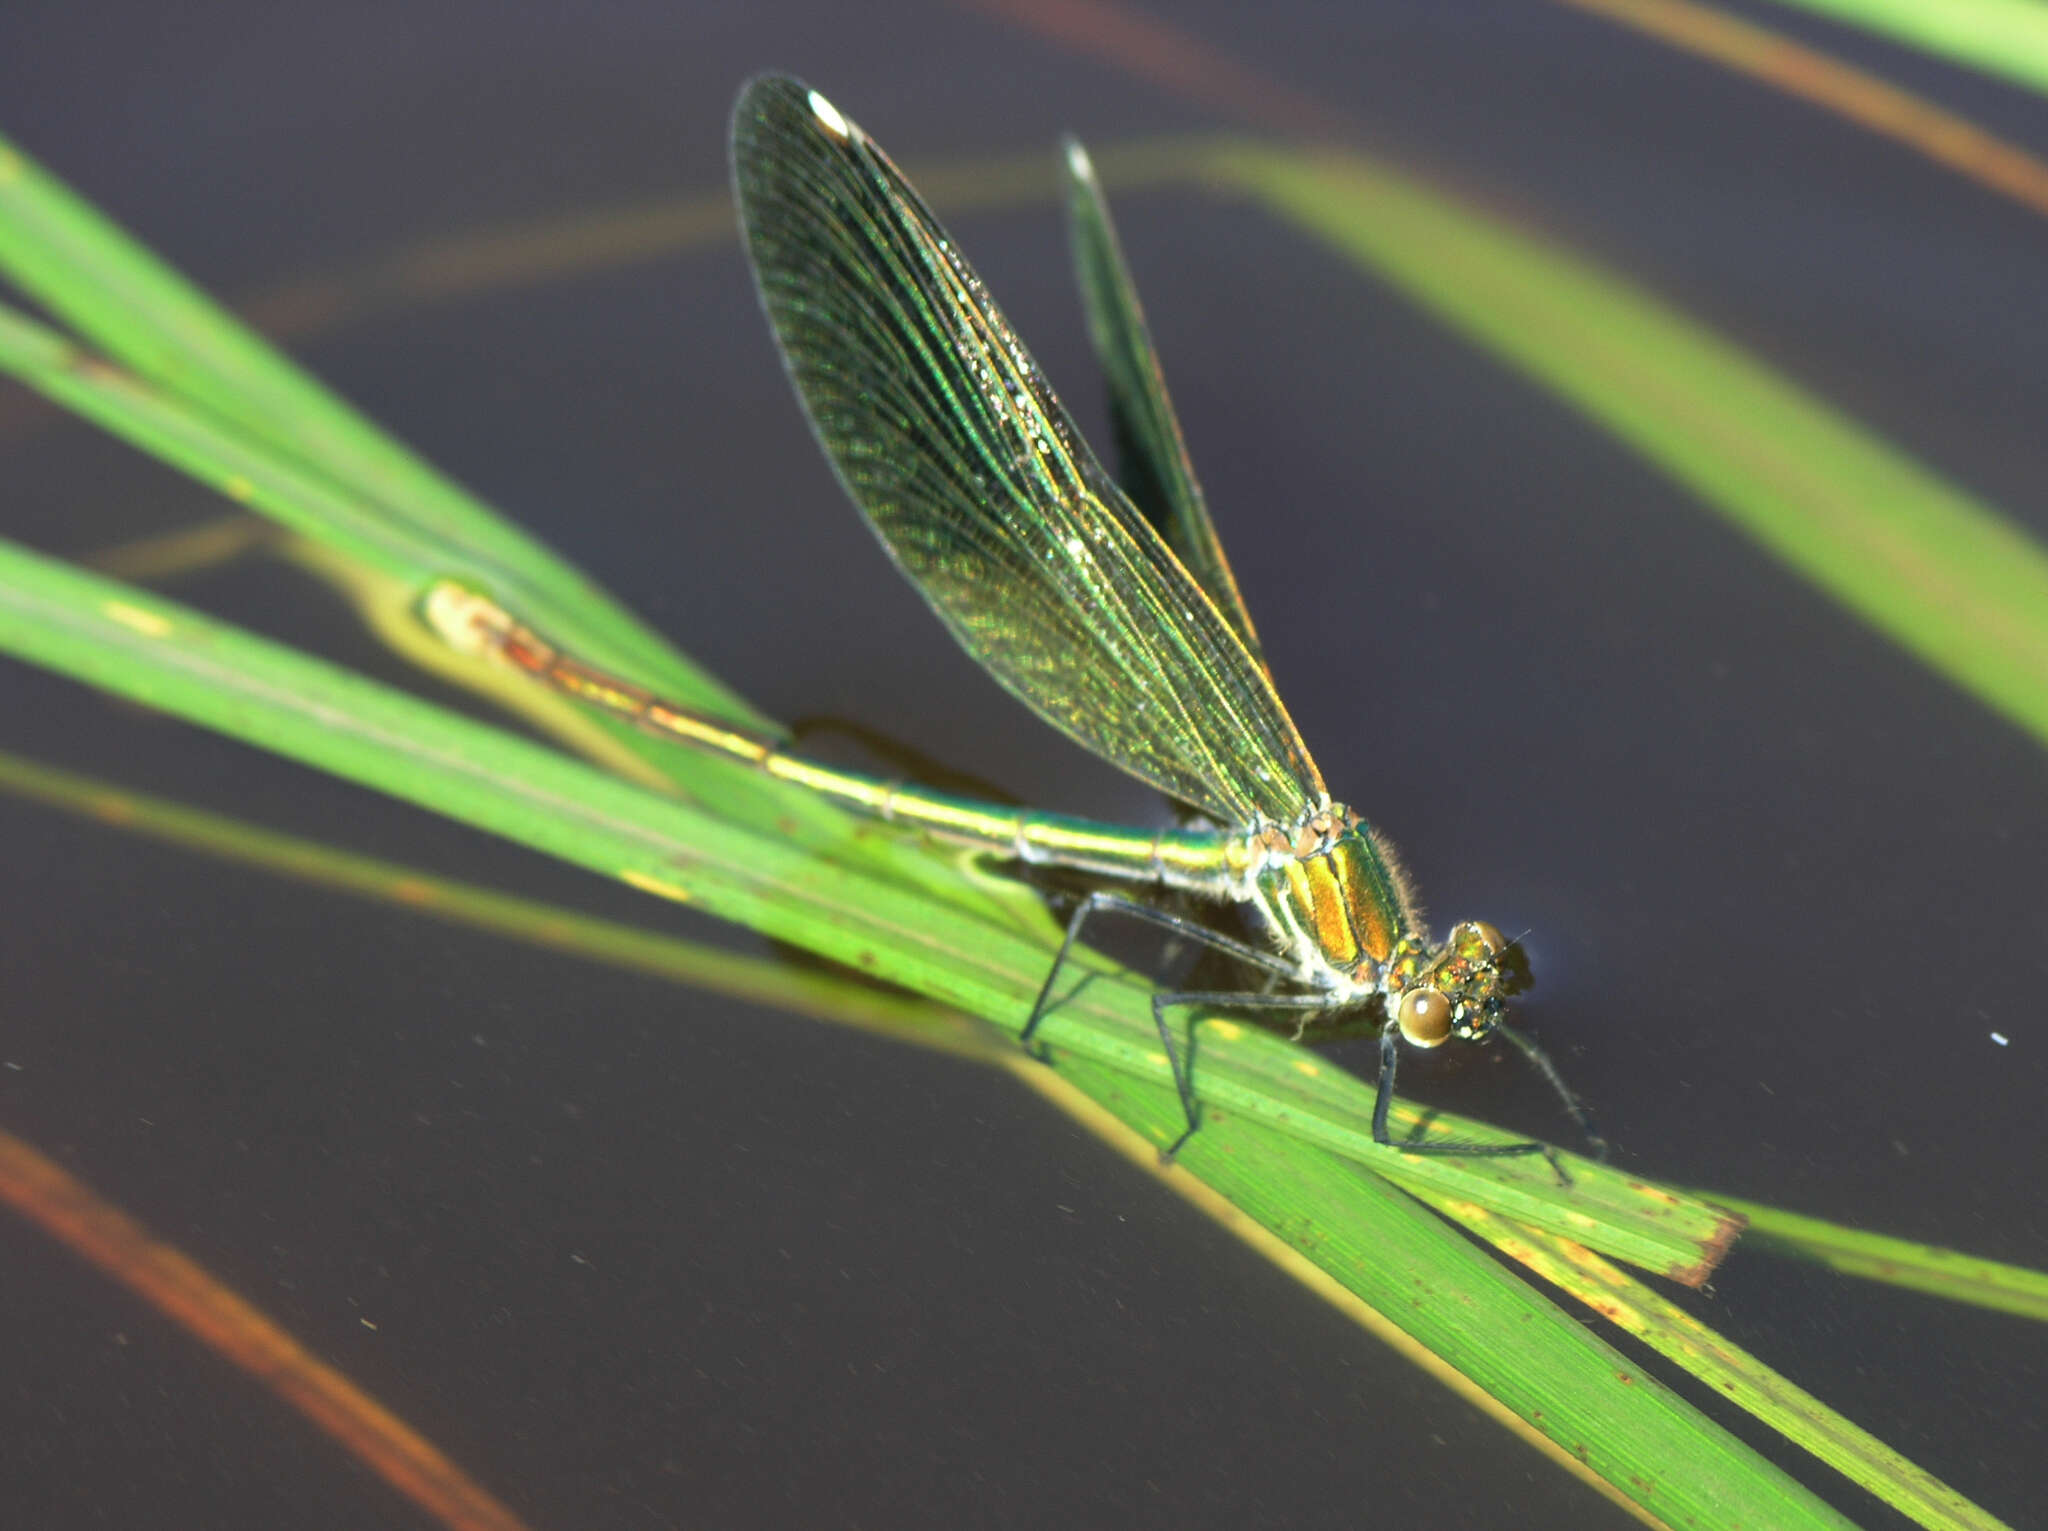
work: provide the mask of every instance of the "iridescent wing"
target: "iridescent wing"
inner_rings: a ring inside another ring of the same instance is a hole
[[[1118,439],[1118,478],[1125,492],[1207,594],[1253,658],[1266,668],[1255,630],[1218,537],[1191,462],[1111,216],[1088,155],[1079,141],[1069,138],[1064,145],[1070,239],[1093,344],[1108,383]]]
[[[889,552],[964,647],[1015,695],[1087,748],[1223,823],[1288,822],[1327,799],[1321,779],[1265,672],[1211,598],[1096,461],[1026,351],[944,231],[888,158],[824,99],[792,79],[762,76],[744,89],[734,115],[734,165],[738,200],[761,299],[816,432],[846,486]]]

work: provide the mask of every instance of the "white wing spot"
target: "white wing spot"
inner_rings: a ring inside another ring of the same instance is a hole
[[[850,140],[853,135],[852,126],[828,100],[815,90],[810,90],[807,97],[809,106],[813,114],[826,131],[842,141]]]

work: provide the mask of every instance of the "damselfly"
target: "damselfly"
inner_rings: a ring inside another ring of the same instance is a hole
[[[1541,1050],[1503,1025],[1505,940],[1491,924],[1464,921],[1433,943],[1390,847],[1359,814],[1333,800],[1276,691],[1190,463],[1105,203],[1085,152],[1070,140],[1064,162],[1075,254],[1094,342],[1148,493],[1145,511],[1103,469],[953,241],[886,155],[826,99],[793,79],[769,76],[749,83],[735,108],[732,149],[739,210],[761,299],[804,407],[843,484],[893,558],[968,652],[1017,697],[1081,744],[1187,807],[1200,820],[1158,833],[994,806],[822,765],[788,752],[785,742],[670,703],[561,651],[476,589],[443,582],[425,600],[425,617],[446,638],[650,731],[754,766],[859,811],[1012,859],[1241,906],[1267,939],[1258,945],[1116,892],[1081,897],[1021,1036],[1027,1047],[1055,1002],[1057,981],[1086,925],[1110,912],[1150,922],[1222,953],[1296,992],[1160,991],[1151,1007],[1185,1115],[1181,1145],[1201,1121],[1188,1048],[1176,1043],[1169,1014],[1227,1008],[1309,1024],[1341,1013],[1375,1018],[1382,1055],[1372,1134],[1385,1145],[1400,1039],[1419,1047],[1513,1038],[1591,1136],[1590,1124]],[[1540,1144],[1401,1143],[1406,1152],[1500,1155],[1540,1151]]]

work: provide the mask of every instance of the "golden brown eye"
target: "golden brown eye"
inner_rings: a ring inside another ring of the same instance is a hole
[[[1450,1034],[1453,1015],[1452,1003],[1442,992],[1432,988],[1420,988],[1402,996],[1397,1006],[1396,1017],[1398,1026],[1405,1039],[1413,1045],[1424,1048],[1433,1048],[1445,1042]]]
[[[1508,943],[1496,927],[1485,921],[1465,921],[1455,927],[1451,933],[1447,945],[1469,960],[1495,957],[1504,950]]]

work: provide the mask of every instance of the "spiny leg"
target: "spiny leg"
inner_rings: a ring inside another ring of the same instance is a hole
[[[1082,899],[1070,917],[1061,944],[1018,1040],[1041,1061],[1045,1054],[1031,1044],[1036,1031],[1051,1009],[1058,978],[1087,920],[1097,912],[1114,912],[1134,917],[1242,961],[1270,975],[1290,979],[1298,976],[1284,959],[1181,916],[1114,893],[1094,892]],[[1161,1157],[1170,1162],[1200,1126],[1200,1107],[1192,1085],[1193,1030],[1191,1026],[1186,1060],[1175,1046],[1165,1011],[1178,1005],[1242,1011],[1276,1010],[1323,1012],[1331,1008],[1330,996],[1322,994],[1254,995],[1236,991],[1164,991],[1151,998],[1155,1025],[1172,1073],[1187,1126]],[[1388,1127],[1398,1061],[1398,1029],[1391,1021],[1381,1032],[1381,1065],[1371,1125],[1375,1143],[1410,1153],[1471,1157],[1511,1157],[1541,1152],[1562,1180],[1569,1180],[1550,1147],[1534,1141],[1514,1144],[1394,1142]],[[1561,1097],[1598,1157],[1605,1158],[1606,1142],[1593,1127],[1590,1113],[1571,1093],[1547,1055],[1536,1044],[1514,1032],[1505,1032]]]
[[[1196,1035],[1191,1019],[1185,1055],[1177,1051],[1165,1011],[1178,1005],[1196,1009],[1248,1011],[1294,1010],[1321,1014],[1332,1009],[1328,994],[1252,996],[1235,991],[1171,991],[1154,994],[1152,1003],[1155,1025],[1178,1091],[1186,1124],[1182,1133],[1161,1155],[1170,1164],[1201,1125],[1201,1109],[1192,1084]],[[1477,1158],[1510,1157],[1541,1154],[1550,1164],[1561,1185],[1571,1181],[1550,1145],[1534,1141],[1510,1144],[1396,1141],[1390,1135],[1389,1122],[1398,1058],[1398,1027],[1390,1021],[1381,1032],[1381,1065],[1372,1120],[1372,1133],[1375,1143],[1406,1153]]]
[[[1506,1157],[1543,1153],[1560,1177],[1567,1178],[1548,1145],[1533,1141],[1510,1144],[1481,1144],[1452,1141],[1444,1142],[1394,1141],[1389,1132],[1389,1115],[1393,1099],[1399,1052],[1398,1025],[1390,1020],[1381,1031],[1381,1062],[1372,1121],[1372,1136],[1377,1144],[1395,1148],[1404,1153],[1468,1157]]]
[[[1517,1048],[1529,1063],[1552,1088],[1581,1132],[1591,1157],[1604,1162],[1608,1157],[1611,1145],[1596,1128],[1591,1111],[1569,1088],[1545,1050],[1534,1040],[1504,1026],[1499,1033]]]
[[[1257,996],[1235,991],[1167,991],[1153,994],[1152,1007],[1156,1028],[1172,1072],[1184,1114],[1185,1129],[1162,1154],[1162,1161],[1170,1163],[1200,1126],[1201,1109],[1192,1084],[1196,1032],[1190,1019],[1185,1056],[1176,1051],[1165,1011],[1180,1005],[1193,1009],[1268,1010],[1280,1009],[1322,1013],[1331,1010],[1330,996],[1323,994]]]
[[[1042,1059],[1042,1052],[1032,1047],[1032,1039],[1047,1014],[1054,1008],[1053,997],[1057,981],[1084,924],[1097,912],[1121,913],[1155,925],[1214,950],[1236,958],[1267,973],[1290,979],[1296,976],[1293,968],[1277,955],[1206,927],[1198,922],[1115,893],[1093,892],[1082,899],[1070,916],[1060,948],[1038,994],[1028,1020],[1019,1037],[1020,1043]],[[1234,999],[1242,1006],[1246,997],[1237,994]]]

